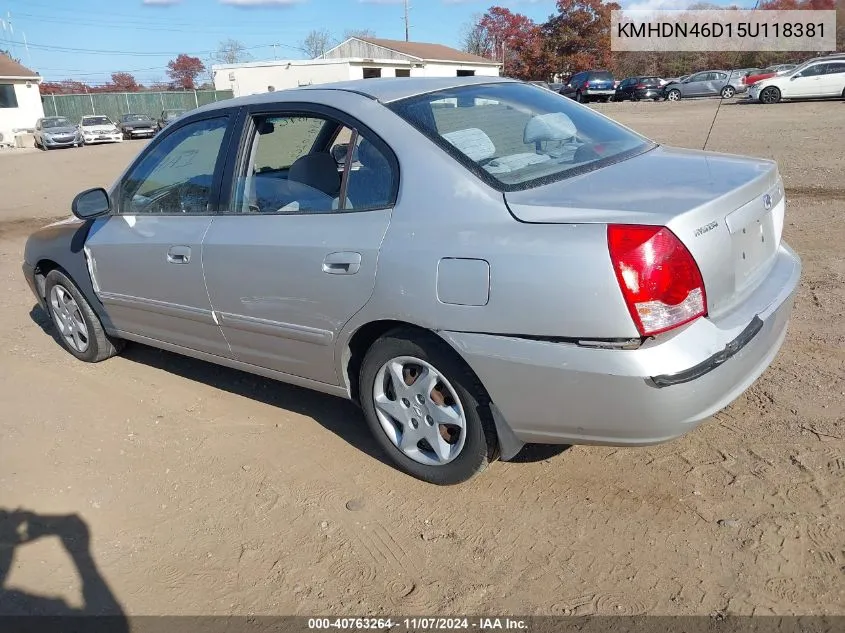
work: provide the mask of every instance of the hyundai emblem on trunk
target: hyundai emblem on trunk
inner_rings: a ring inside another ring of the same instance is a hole
[[[766,210],[770,210],[772,206],[772,198],[770,194],[765,194],[763,198],[764,206]]]

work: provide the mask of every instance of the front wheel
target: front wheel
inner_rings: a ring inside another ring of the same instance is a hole
[[[770,86],[763,89],[760,93],[759,97],[759,101],[764,104],[774,104],[778,103],[781,99],[781,92],[776,86]]]
[[[735,89],[731,86],[725,86],[721,91],[721,97],[724,99],[728,99],[732,98],[735,94]]]
[[[667,94],[667,101],[678,102],[681,98],[681,94],[680,90],[672,89]]]
[[[464,482],[483,470],[496,456],[495,426],[490,413],[488,396],[478,380],[445,343],[434,335],[399,329],[390,332],[375,342],[366,354],[361,370],[359,399],[367,421],[378,443],[398,468],[412,476],[436,485],[450,485]]]
[[[123,341],[109,337],[105,332],[99,319],[71,279],[58,270],[52,270],[46,277],[45,284],[46,298],[50,315],[60,341],[65,348],[78,359],[87,362],[99,362],[117,354],[122,349]]]

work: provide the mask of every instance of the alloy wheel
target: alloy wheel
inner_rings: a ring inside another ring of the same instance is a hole
[[[767,87],[761,92],[760,97],[760,101],[766,104],[773,104],[777,103],[780,99],[780,95],[778,89],[773,87]]]
[[[395,357],[383,364],[376,375],[373,387],[373,399],[378,420],[383,430],[392,443],[409,458],[424,465],[439,466],[453,461],[461,452],[466,441],[467,427],[465,412],[454,388],[442,373],[428,362],[409,356]]]
[[[50,305],[54,320],[60,334],[68,345],[77,352],[83,353],[89,348],[89,334],[88,329],[78,305],[69,291],[61,285],[55,285],[50,292]]]
[[[726,86],[722,91],[722,97],[726,99],[729,99],[733,97],[735,93],[735,90],[730,86]]]
[[[679,101],[681,96],[680,92],[677,90],[671,90],[667,95],[667,100],[672,101]]]

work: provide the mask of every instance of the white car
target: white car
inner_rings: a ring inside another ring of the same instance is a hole
[[[101,115],[86,115],[81,118],[80,125],[83,135],[83,140],[85,144],[90,144],[112,142],[123,142],[123,135],[116,125],[107,116]]]
[[[784,99],[801,99],[839,97],[845,98],[845,56],[831,56],[813,59],[793,69],[769,78],[753,83],[749,90],[749,99],[771,105]]]

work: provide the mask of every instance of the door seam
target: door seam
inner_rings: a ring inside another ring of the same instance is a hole
[[[203,281],[211,310],[212,318],[221,334],[228,348],[231,355],[234,355],[231,345],[220,323],[210,295],[210,292],[206,277],[204,262],[205,248],[205,240],[217,216],[212,216],[211,220],[207,226],[205,231],[202,236],[200,244],[200,261]]]

